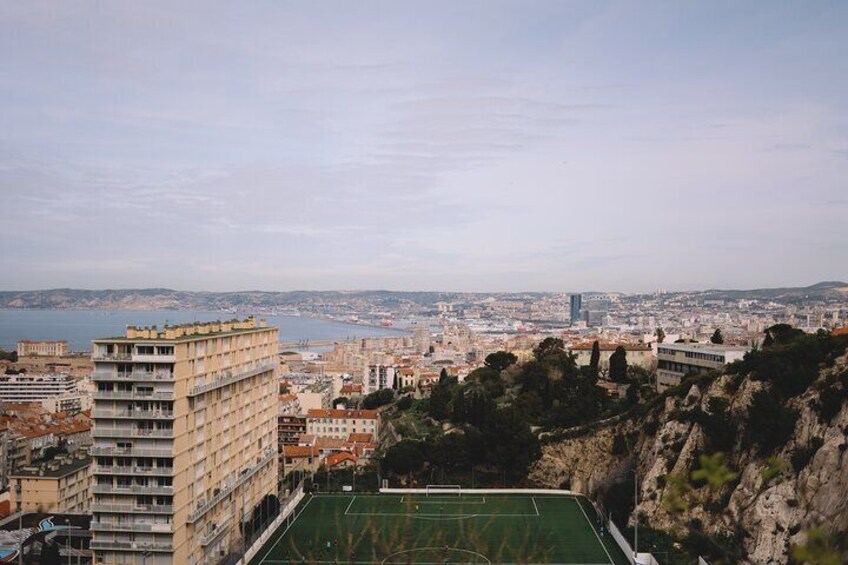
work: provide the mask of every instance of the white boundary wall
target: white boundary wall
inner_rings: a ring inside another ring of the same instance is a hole
[[[612,520],[607,521],[608,530],[631,564],[635,564],[636,562],[634,558],[634,551],[626,539]]]
[[[303,498],[305,494],[301,485],[293,492],[285,502],[277,518],[269,525],[255,542],[250,547],[239,561],[235,565],[243,565],[248,563],[259,551],[269,539],[277,530],[284,520],[292,513]]]
[[[541,495],[583,496],[582,494],[567,490],[531,489],[479,489],[463,488],[461,493],[478,494],[518,494]],[[457,489],[419,488],[381,488],[379,493],[390,494],[421,494],[434,493],[457,494]]]

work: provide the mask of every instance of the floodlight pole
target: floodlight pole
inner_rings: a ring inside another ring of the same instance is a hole
[[[639,521],[638,508],[638,466],[635,454],[634,455],[634,499],[635,503],[634,508],[634,516],[635,520],[634,529],[634,560],[638,555],[638,525]]]

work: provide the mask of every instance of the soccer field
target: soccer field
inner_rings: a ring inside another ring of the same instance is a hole
[[[593,508],[587,500],[578,497],[557,495],[492,495],[463,491],[462,495],[388,494],[307,495],[297,509],[295,519],[283,523],[251,561],[251,565],[296,563],[418,564],[547,563],[593,565],[624,565],[629,562],[608,533],[598,531]]]

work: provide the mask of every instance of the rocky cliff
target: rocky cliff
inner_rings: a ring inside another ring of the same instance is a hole
[[[724,560],[754,563],[788,563],[792,545],[804,543],[809,529],[824,527],[838,539],[848,530],[848,360],[842,349],[827,362],[817,366],[810,382],[798,394],[781,397],[780,416],[773,419],[774,430],[786,425],[788,431],[775,445],[751,440],[757,416],[752,414],[754,399],[780,387],[763,376],[763,366],[746,375],[744,370],[710,378],[698,378],[657,400],[651,409],[569,438],[548,442],[543,448],[543,455],[530,472],[532,481],[552,488],[563,485],[601,499],[615,482],[629,481],[629,493],[633,492],[633,468],[637,474],[640,522],[682,538],[696,528],[708,535],[728,540],[740,550],[737,557]],[[693,480],[692,473],[705,465],[700,456],[718,451],[725,453],[723,472],[728,476],[711,484]],[[764,411],[762,398],[755,409]]]

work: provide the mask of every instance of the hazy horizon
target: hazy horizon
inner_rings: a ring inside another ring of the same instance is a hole
[[[719,2],[695,4],[603,2],[436,2],[215,3],[5,3],[0,6],[0,127],[0,252],[7,262],[0,290],[68,288],[275,289],[454,289],[443,292],[562,292],[594,289],[631,293],[657,290],[758,289],[848,279],[848,239],[839,232],[848,214],[848,4],[836,2],[793,4]]]

